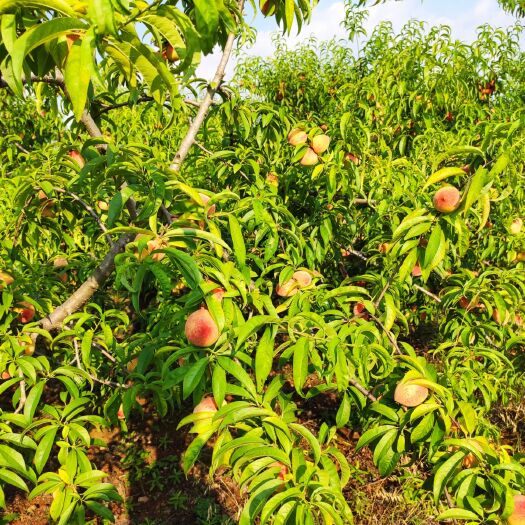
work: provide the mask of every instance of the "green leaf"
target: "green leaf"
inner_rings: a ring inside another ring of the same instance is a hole
[[[13,472],[7,469],[3,468],[0,471],[0,480],[1,480],[17,488],[26,492],[30,492],[24,480],[20,476]]]
[[[423,260],[421,262],[421,268],[424,273],[425,277],[427,277],[433,269],[437,267],[444,259],[446,252],[447,244],[444,232],[442,230],[439,224],[436,224],[433,229],[424,252]]]
[[[464,214],[466,214],[474,202],[480,198],[482,188],[485,184],[486,180],[487,170],[484,168],[478,168],[478,169],[472,178],[468,187],[467,193],[464,199],[463,204]]]
[[[465,172],[461,168],[453,167],[445,167],[432,174],[429,178],[425,184],[422,189],[425,190],[429,186],[433,184],[441,181],[453,176],[464,176]]]
[[[195,259],[188,254],[180,250],[173,248],[165,248],[163,251],[165,252],[179,269],[182,275],[190,288],[193,289],[197,289],[202,281],[202,275],[196,262]]]
[[[34,456],[33,462],[36,470],[39,475],[41,473],[49,457],[51,450],[53,446],[58,427],[48,429],[40,441]]]
[[[472,520],[479,521],[480,517],[475,513],[465,509],[457,508],[451,508],[441,513],[436,519],[438,521],[450,520],[455,519]]]
[[[462,462],[465,455],[464,451],[457,451],[441,465],[439,467],[435,473],[433,487],[434,501],[437,503],[449,480],[452,478],[456,471],[457,466]]]
[[[201,46],[204,53],[207,54],[212,51],[219,22],[219,14],[216,2],[207,0],[194,0],[196,27],[201,37]]]
[[[232,239],[234,254],[238,263],[241,267],[245,266],[246,262],[246,249],[241,228],[238,220],[234,215],[230,214],[228,217],[229,221],[230,232]]]
[[[95,501],[86,501],[85,504],[88,508],[96,514],[100,516],[104,519],[109,521],[114,522],[115,519],[113,514],[110,509],[99,503]]]
[[[187,399],[195,389],[201,380],[204,374],[207,365],[209,360],[208,357],[204,357],[195,362],[191,367],[186,373],[183,380],[183,399]]]
[[[90,0],[88,10],[88,14],[95,24],[97,34],[103,35],[108,34],[116,35],[116,30],[113,9],[113,7],[110,0]]]
[[[321,457],[321,447],[317,439],[307,428],[302,425],[295,423],[289,423],[289,427],[294,431],[302,436],[308,443],[312,452],[314,463],[317,464]]]
[[[93,36],[87,33],[82,38],[75,41],[71,47],[66,62],[64,74],[64,78],[70,100],[73,106],[73,110],[76,120],[80,121],[82,115],[85,108],[88,96],[88,90],[90,83],[93,67]]]
[[[24,416],[30,421],[31,421],[35,413],[43,391],[45,385],[45,381],[40,381],[32,387],[27,397],[26,402],[24,406]]]
[[[356,445],[356,450],[359,450],[392,429],[395,429],[396,427],[389,425],[382,425],[377,427],[369,429],[361,436]]]
[[[51,10],[59,12],[67,16],[75,16],[76,12],[72,9],[70,4],[65,0],[3,0],[0,4],[0,15],[18,8],[34,8],[42,10]]]
[[[258,392],[262,392],[265,383],[272,369],[274,354],[274,350],[275,332],[272,326],[267,326],[258,344],[255,355],[255,372],[257,388]]]
[[[251,395],[252,395],[255,400],[256,396],[256,389],[254,384],[251,378],[245,370],[237,363],[230,358],[221,356],[218,360],[219,365],[224,368],[227,372],[237,379],[242,387],[246,388]]]
[[[247,339],[260,328],[266,324],[275,323],[279,323],[279,318],[273,316],[265,315],[259,315],[251,318],[245,323],[241,325],[237,332],[236,350],[239,350],[240,348]]]
[[[217,364],[215,364],[212,375],[212,390],[215,401],[218,407],[221,407],[224,400],[227,386],[226,375],[225,371],[222,367]]]
[[[302,396],[302,388],[306,380],[308,374],[309,354],[309,340],[305,337],[301,337],[294,346],[293,355],[293,378],[296,391]]]
[[[13,47],[12,60],[13,73],[16,80],[21,83],[24,61],[26,56],[35,48],[58,37],[69,33],[74,30],[86,29],[86,25],[76,18],[71,18],[61,17],[40,23],[27,31],[16,41]],[[22,94],[20,83],[20,95]]]

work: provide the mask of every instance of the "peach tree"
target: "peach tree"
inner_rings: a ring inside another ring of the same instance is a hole
[[[247,496],[239,523],[352,523],[352,514],[343,490],[358,470],[337,447],[345,428],[360,429],[359,449],[369,446],[381,477],[419,462],[426,465],[429,491],[440,518],[487,524],[520,519],[525,480],[524,456],[505,442],[493,418],[494,409],[523,394],[523,200],[523,55],[519,49],[520,25],[507,33],[484,26],[472,46],[453,41],[446,27],[432,28],[428,35],[411,22],[397,36],[386,23],[377,27],[357,57],[341,44],[311,42],[293,53],[281,41],[272,62],[246,58],[238,64],[237,85],[224,85],[224,69],[235,42],[244,46],[254,35],[244,19],[243,5],[230,2],[0,1],[1,48],[2,186],[0,226],[12,234],[2,241],[2,303],[0,480],[30,494],[52,493],[51,518],[61,523],[83,523],[94,514],[112,520],[107,503],[120,497],[88,457],[94,426],[119,425],[125,429],[130,418],[151,407],[161,416],[193,406],[193,412],[179,421],[194,437],[182,461],[189,472],[205,447],[213,446],[210,474],[227,471]],[[259,9],[289,30],[309,18],[313,2],[262,2]],[[200,54],[209,54],[218,45],[223,56],[210,84],[194,77]],[[324,419],[306,420],[301,412],[313,400],[337,403]],[[414,326],[429,325],[434,333],[428,344],[414,345]],[[349,5],[346,24],[362,35],[358,13]]]

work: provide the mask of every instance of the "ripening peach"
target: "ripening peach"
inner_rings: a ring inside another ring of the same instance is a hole
[[[18,313],[18,321],[22,323],[27,323],[31,321],[35,315],[35,307],[30,303],[26,301],[20,301],[15,309],[14,307],[14,311]]]
[[[510,320],[511,319],[511,315],[509,311],[507,309],[505,313],[505,318],[503,319],[498,309],[496,308],[495,307],[492,313],[492,319],[498,324],[502,326],[506,325]]]
[[[219,337],[219,330],[217,325],[208,310],[202,307],[188,316],[185,326],[185,334],[189,342],[195,346],[202,347],[208,347],[214,344]]]
[[[7,380],[11,378],[11,377],[10,373],[6,370],[7,371],[2,372],[0,377],[1,377],[2,380]]]
[[[164,240],[156,236],[155,238],[148,240],[145,248],[139,253],[138,258],[139,260],[143,260],[154,251],[166,247],[166,244]],[[157,262],[161,261],[166,255],[164,252],[158,252],[151,255],[152,259]],[[149,236],[145,234],[139,234],[135,237],[135,241],[139,241],[143,238],[149,238]]]
[[[180,58],[176,50],[170,43],[167,43],[163,46],[162,51],[162,57],[166,60],[171,63],[173,63],[179,60],[180,60]]]
[[[52,207],[52,203],[44,206],[41,210],[41,216],[45,218],[51,218],[51,219],[56,217],[56,213],[53,211]]]
[[[472,468],[478,466],[479,462],[478,458],[470,451],[464,458],[462,463],[464,468]],[[469,445],[470,444],[480,452],[483,453],[483,449],[481,444],[477,440],[473,439],[469,441]]]
[[[312,281],[312,277],[310,273],[306,271],[302,270],[297,270],[292,276],[292,277],[298,284],[300,288],[306,287],[310,285]]]
[[[199,196],[201,199],[205,207],[211,198],[207,195],[199,192]],[[216,207],[214,203],[208,210],[207,214],[208,218],[212,216],[215,213],[216,209]]]
[[[360,160],[357,156],[350,152],[347,152],[344,157],[343,164],[346,169],[350,168],[352,164],[356,165],[356,166],[360,164]]]
[[[1,271],[0,272],[0,291],[6,286],[10,285],[14,282],[14,278],[9,274],[5,272]]]
[[[53,266],[56,268],[62,268],[67,267],[69,263],[66,257],[57,257],[53,262]]]
[[[192,413],[212,412],[213,413],[217,412],[218,408],[214,398],[211,396],[207,396],[202,399],[199,404],[196,405]]]
[[[58,278],[62,283],[66,283],[68,280],[68,276],[67,272],[62,272],[58,274]]]
[[[19,341],[20,346],[23,348],[24,353],[26,356],[30,356],[34,354],[35,348],[35,344],[31,338],[28,338],[28,340],[23,340]]]
[[[353,309],[353,313],[355,317],[364,318],[368,320],[369,316],[365,309],[366,308],[364,303],[360,302],[359,302],[354,305]]]
[[[273,172],[269,172],[266,178],[267,183],[271,185],[271,186],[278,187],[278,175]]]
[[[108,211],[109,209],[109,205],[106,201],[100,200],[98,201],[97,202],[97,207],[102,211]]]
[[[39,190],[37,194],[38,199],[41,200],[48,200],[48,196],[47,195],[43,190]]]
[[[219,287],[212,290],[212,296],[215,300],[220,301],[223,299],[225,292],[224,288]]]
[[[523,224],[523,220],[521,218],[517,218],[512,221],[512,222],[509,228],[510,233],[513,235],[517,235],[521,232]]]
[[[391,247],[391,244],[389,243],[380,243],[378,247],[378,251],[383,254],[388,253]]]
[[[525,262],[525,252],[518,252],[516,255],[515,260],[518,262]]]
[[[124,411],[123,406],[121,403],[120,405],[117,412],[117,417],[120,421],[121,420],[125,419],[125,415]]]
[[[514,495],[514,508],[513,512],[507,520],[509,525],[525,525],[525,495],[519,494]]]
[[[433,199],[434,208],[438,211],[442,213],[450,213],[454,211],[458,208],[460,203],[461,195],[458,189],[453,186],[444,186],[437,191],[434,196]]]
[[[304,166],[312,166],[317,164],[319,160],[317,154],[310,148],[308,148],[303,156],[300,161],[300,164]]]
[[[287,139],[289,144],[293,146],[296,146],[300,144],[306,143],[308,137],[305,131],[302,130],[298,128],[294,128],[288,135]]]
[[[415,384],[399,383],[396,387],[394,394],[394,400],[398,403],[406,407],[415,407],[424,402],[428,395],[429,391],[426,387]]]
[[[70,51],[72,46],[73,46],[74,42],[80,38],[80,36],[79,34],[71,33],[66,35],[66,42],[68,47],[68,51]]]
[[[79,151],[75,150],[69,150],[68,154],[72,160],[76,162],[79,167],[82,168],[85,166],[85,161],[83,157]]]
[[[132,373],[136,368],[138,364],[138,357],[134,357],[126,364],[126,368],[129,373]]]
[[[330,136],[323,134],[317,135],[311,140],[311,147],[316,154],[322,154],[328,149],[330,141]]]

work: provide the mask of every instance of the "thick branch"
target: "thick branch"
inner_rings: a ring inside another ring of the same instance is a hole
[[[59,306],[50,314],[39,322],[44,329],[49,331],[60,328],[64,319],[78,310],[87,303],[94,293],[98,290],[111,274],[114,268],[114,260],[117,254],[123,251],[126,245],[134,239],[134,234],[125,234],[117,240],[99,265],[92,274],[63,304]]]

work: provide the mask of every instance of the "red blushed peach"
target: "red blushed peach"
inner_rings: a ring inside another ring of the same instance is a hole
[[[498,324],[502,326],[506,325],[511,319],[511,315],[509,311],[505,311],[505,318],[503,319],[498,309],[496,308],[495,308],[492,313],[492,319]]]
[[[208,347],[214,344],[219,337],[219,329],[208,310],[201,308],[188,316],[185,326],[185,334],[189,342],[193,345],[199,347]]]
[[[224,289],[219,287],[212,290],[212,297],[217,300],[220,301],[222,301],[223,297],[224,297],[225,291]]]
[[[475,454],[470,452],[464,458],[462,463],[464,468],[472,468],[478,466],[479,461]],[[469,440],[469,444],[470,444],[480,452],[483,453],[483,449],[481,444],[476,440]]]
[[[424,402],[427,397],[429,392],[427,388],[416,384],[399,383],[396,387],[394,394],[394,400],[398,403],[406,407],[415,407]]]
[[[420,266],[419,263],[415,263],[417,264],[413,267],[411,274],[414,277],[419,277],[422,275],[422,271]]]
[[[300,164],[304,166],[313,166],[317,164],[319,160],[317,154],[310,148],[308,148],[300,161]]]
[[[128,373],[132,373],[134,371],[138,364],[138,357],[134,357],[126,364],[126,368],[128,372]]]
[[[357,156],[350,152],[347,152],[344,157],[343,164],[346,169],[350,168],[352,164],[356,165],[356,166],[360,164],[360,160]]]
[[[70,51],[72,46],[73,46],[74,42],[80,38],[80,36],[79,34],[71,33],[66,35],[66,42],[68,47],[68,51]]]
[[[365,310],[365,304],[361,302],[354,304],[353,311],[353,313],[355,317],[363,318],[367,320],[369,319],[369,315]]]
[[[64,257],[59,257],[55,259],[54,258],[53,265],[56,268],[62,268],[67,267],[69,263],[67,259]]]
[[[519,494],[514,496],[514,508],[513,512],[510,517],[509,515],[508,522],[509,525],[525,525],[525,495]]]
[[[108,211],[109,209],[109,205],[106,201],[100,200],[98,201],[97,202],[97,207],[102,211]]]
[[[35,348],[35,343],[30,339],[32,338],[28,338],[28,340],[23,340],[19,341],[20,346],[22,347],[25,355],[30,356],[34,354]]]
[[[290,297],[294,295],[299,291],[299,287],[297,282],[295,279],[291,279],[280,285],[276,285],[276,292],[278,296],[283,297]]]
[[[24,323],[28,323],[34,318],[35,314],[35,307],[30,303],[26,301],[23,301],[17,304],[19,305],[13,310],[18,313],[18,318],[19,322]]]
[[[281,462],[277,461],[270,463],[268,467],[279,467],[280,469],[279,473],[277,474],[277,478],[283,481],[284,481],[287,474],[288,474],[289,470],[287,466]]]
[[[306,287],[310,285],[312,282],[312,277],[310,273],[306,271],[302,270],[295,271],[292,277],[298,284],[300,288]]]
[[[5,372],[2,372],[0,377],[1,377],[2,380],[7,380],[11,378],[11,376],[9,372],[7,371],[3,371]]]
[[[294,127],[288,135],[287,139],[289,144],[293,146],[296,146],[300,144],[306,143],[306,142],[308,138],[306,132],[300,129]]]
[[[277,187],[278,187],[278,179],[279,181],[278,175],[273,172],[269,172],[266,178],[267,183],[272,186]]]
[[[10,285],[14,282],[14,278],[9,274],[5,272],[1,271],[0,272],[0,291],[6,286]]]
[[[381,243],[380,245],[379,243],[378,250],[379,252],[385,254],[390,250],[391,246],[389,243]]]
[[[120,421],[121,420],[125,419],[124,408],[123,410],[123,405],[121,404],[118,409],[117,413],[117,417]]]
[[[450,213],[454,211],[458,208],[461,199],[461,195],[458,189],[453,186],[446,186],[439,189],[434,195],[433,200],[434,207],[438,212],[443,213]]]
[[[72,160],[76,162],[79,167],[82,168],[85,166],[85,161],[82,155],[76,150],[70,150],[68,154]]]
[[[322,154],[328,149],[330,141],[330,136],[323,134],[322,135],[318,135],[313,138],[311,142],[311,147],[316,154]]]

